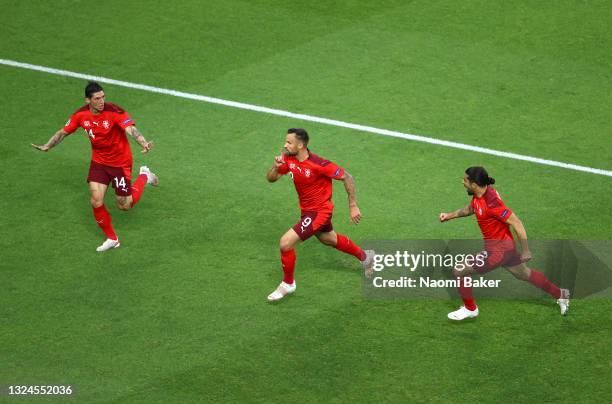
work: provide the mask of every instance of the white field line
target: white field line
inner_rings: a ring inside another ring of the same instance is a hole
[[[85,74],[24,63],[11,60],[0,59],[0,64],[15,67],[86,80],[91,80],[128,88],[140,90],[226,106],[264,113],[306,121],[313,122],[387,136],[399,138],[442,146],[470,151],[550,166],[612,177],[612,171],[561,162],[476,146],[433,138],[383,129],[345,122],[337,120],[286,111],[232,101],[195,94],[145,85]]]

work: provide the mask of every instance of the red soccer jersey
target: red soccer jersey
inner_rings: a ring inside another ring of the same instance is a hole
[[[513,236],[507,223],[508,218],[512,215],[512,211],[506,207],[499,194],[494,188],[488,186],[486,192],[479,198],[474,196],[471,201],[471,205],[473,209],[485,241],[488,240],[513,240]],[[506,247],[509,245],[513,248],[515,244],[497,243],[484,243],[489,246],[496,245],[499,247]]]
[[[130,146],[125,132],[125,128],[135,124],[130,115],[118,106],[107,102],[102,112],[98,114],[91,114],[88,104],[74,112],[64,127],[64,131],[70,134],[74,132],[78,127],[82,127],[86,132],[91,143],[92,147],[92,160],[98,163],[109,166],[118,167],[132,166],[132,156]]]
[[[329,161],[309,152],[309,157],[301,163],[297,158],[290,156],[285,156],[285,164],[279,168],[279,174],[285,174],[290,173],[295,187],[298,194],[300,207],[302,211],[327,211],[331,212],[333,210],[332,193],[332,179],[340,179],[344,174],[344,169]]]

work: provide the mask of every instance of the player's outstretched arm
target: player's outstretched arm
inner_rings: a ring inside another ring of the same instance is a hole
[[[46,152],[61,142],[68,133],[62,129],[60,129],[52,136],[46,144],[42,145],[31,144],[32,147],[41,151]]]
[[[282,152],[279,156],[275,156],[275,158],[273,166],[268,170],[267,175],[267,180],[270,182],[276,182],[282,175],[279,170],[281,166],[285,164],[285,163]]]
[[[455,218],[468,216],[474,213],[471,205],[469,205],[465,207],[449,213],[440,213],[439,218],[440,222],[444,222]]]
[[[360,209],[358,207],[356,200],[356,195],[354,179],[349,173],[345,171],[343,175],[340,179],[344,182],[345,189],[348,195],[349,208],[350,218],[353,223],[358,224],[361,219]]]
[[[522,248],[521,258],[523,262],[529,261],[532,257],[528,244],[526,231],[522,222],[513,212],[506,222],[514,229]]]
[[[141,132],[136,128],[137,127],[133,125],[129,126],[125,129],[126,133],[130,135],[142,148],[141,153],[145,153],[149,152],[154,145],[153,141],[149,142],[145,139]]]

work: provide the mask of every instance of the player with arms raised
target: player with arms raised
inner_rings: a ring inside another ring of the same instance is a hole
[[[347,194],[351,221],[357,225],[362,217],[356,201],[354,178],[341,167],[310,152],[308,148],[309,136],[304,129],[293,128],[288,130],[283,151],[275,160],[267,175],[268,182],[276,182],[282,175],[289,174],[293,180],[298,195],[301,212],[301,220],[280,238],[280,248],[281,262],[284,275],[281,283],[268,297],[268,301],[277,301],[296,290],[294,275],[296,257],[294,247],[299,243],[315,235],[321,243],[335,248],[345,253],[355,256],[362,264],[367,273],[372,271],[374,252],[370,250],[364,251],[347,237],[335,232],[331,220],[333,212],[332,191],[332,179],[343,181]]]
[[[82,127],[91,143],[92,149],[92,158],[87,179],[89,185],[90,199],[95,219],[107,238],[96,250],[100,252],[119,247],[120,243],[112,225],[110,215],[104,204],[104,196],[110,182],[115,191],[117,207],[122,210],[129,210],[140,200],[146,184],[157,185],[159,180],[146,166],[142,166],[135,182],[131,185],[132,155],[126,132],[142,147],[143,154],[149,152],[153,146],[153,142],[148,142],[136,127],[134,121],[121,107],[105,101],[105,93],[99,83],[89,82],[85,89],[85,105],[74,112],[63,128],[58,131],[43,145],[31,144],[36,149],[46,152],[58,144],[66,137]]]
[[[486,252],[483,265],[466,268],[460,271],[456,269],[452,272],[460,281],[459,292],[465,304],[457,310],[448,314],[448,318],[454,320],[462,320],[478,316],[479,312],[472,294],[472,287],[465,284],[464,277],[475,273],[484,274],[500,266],[504,267],[515,277],[520,280],[527,281],[546,292],[556,299],[563,315],[567,314],[569,307],[569,289],[560,289],[555,285],[542,273],[534,269],[529,268],[525,263],[532,258],[529,248],[525,229],[521,221],[504,203],[495,189],[491,185],[495,183],[483,167],[470,167],[465,172],[463,182],[468,194],[473,196],[468,206],[450,213],[441,213],[438,219],[442,222],[457,218],[475,214],[484,239]],[[514,229],[521,245],[522,253],[517,252],[510,226]]]

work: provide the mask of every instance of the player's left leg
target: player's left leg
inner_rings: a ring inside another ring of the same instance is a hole
[[[150,184],[156,186],[158,185],[158,179],[156,175],[149,170],[147,166],[142,166],[134,184],[131,183],[131,167],[117,168],[113,170],[111,183],[114,189],[115,189],[116,201],[118,209],[126,211],[134,207],[141,197],[143,193],[146,184]]]
[[[541,272],[530,268],[524,263],[521,263],[516,265],[505,267],[509,272],[518,279],[524,281],[528,282],[546,292],[554,298],[556,299],[560,307],[562,315],[566,315],[569,309],[569,290],[565,289],[561,289],[553,283]]]
[[[477,269],[470,266],[466,266],[463,268],[453,268],[453,275],[458,281],[458,291],[463,301],[464,305],[459,308],[458,310],[448,313],[447,317],[452,320],[463,320],[469,318],[473,318],[479,315],[479,311],[474,298],[471,284],[468,286],[465,281],[465,278],[471,276],[472,274],[479,273]]]
[[[296,290],[296,286],[294,277],[296,256],[294,247],[302,241],[300,237],[294,229],[295,228],[290,228],[281,238],[279,242],[282,269],[283,271],[283,280],[275,290],[266,298],[271,302],[277,301],[292,293]]]
[[[320,227],[315,235],[321,243],[335,248],[340,251],[353,256],[361,262],[367,277],[371,276],[373,269],[374,258],[375,252],[372,250],[364,250],[357,245],[346,236],[335,232],[330,219]]]
[[[141,197],[147,184],[154,186],[158,186],[159,181],[157,175],[151,172],[147,166],[140,166],[139,174],[136,180],[131,187],[132,191],[132,198],[131,207],[133,207],[137,204]]]

